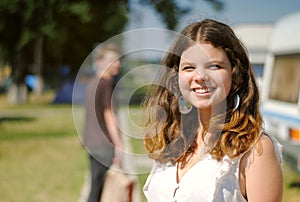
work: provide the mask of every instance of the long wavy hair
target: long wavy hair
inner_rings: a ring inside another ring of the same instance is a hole
[[[174,163],[179,162],[186,163],[193,152],[194,153],[198,145],[196,141],[198,134],[201,135],[203,140],[208,131],[211,133],[220,133],[217,137],[214,145],[210,145],[209,153],[217,160],[221,160],[225,155],[234,158],[247,151],[254,143],[257,139],[260,133],[262,122],[262,118],[259,108],[259,93],[248,57],[247,51],[241,42],[236,36],[231,28],[227,25],[217,21],[209,19],[206,19],[200,22],[196,22],[191,24],[184,29],[169,50],[162,62],[163,68],[159,73],[156,84],[151,87],[144,102],[145,111],[148,116],[146,126],[144,144],[149,153],[149,157],[163,163],[170,162]],[[226,99],[226,112],[217,116],[211,118],[210,122],[204,125],[204,129],[199,132],[198,109],[193,108],[191,112],[187,114],[181,114],[179,110],[178,98],[181,94],[179,89],[178,80],[178,69],[182,53],[189,47],[197,43],[207,43],[213,45],[214,47],[223,49],[232,65],[232,84],[230,92]],[[234,110],[234,100],[237,94],[240,98],[240,104],[238,108]]]

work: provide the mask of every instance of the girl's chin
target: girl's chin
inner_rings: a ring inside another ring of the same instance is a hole
[[[193,106],[200,110],[211,110],[212,108],[212,107],[211,103],[206,103],[208,104],[200,103],[202,104],[196,103],[198,104],[193,104]]]
[[[226,105],[225,103],[213,104],[210,102],[208,103],[193,103],[193,106],[199,110],[207,110],[217,112],[219,113],[226,112]]]

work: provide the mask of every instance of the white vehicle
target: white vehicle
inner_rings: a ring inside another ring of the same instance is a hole
[[[292,166],[300,172],[300,12],[285,17],[280,20],[274,25],[269,42],[269,52],[266,58],[263,76],[262,103],[262,111],[264,118],[266,130],[275,136],[276,136],[283,146],[285,158]]]

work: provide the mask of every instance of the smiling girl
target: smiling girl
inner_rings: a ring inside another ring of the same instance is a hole
[[[145,138],[145,146],[149,152],[149,157],[156,161],[144,187],[144,193],[149,201],[193,201],[223,201],[238,202],[248,201],[252,202],[259,201],[270,202],[281,201],[283,190],[281,146],[271,135],[266,134],[262,126],[263,121],[259,108],[259,93],[246,50],[229,26],[217,21],[207,19],[200,22],[192,23],[184,29],[167,54],[163,62],[164,67],[159,75],[157,85],[153,85],[145,102],[145,106],[149,116]]]

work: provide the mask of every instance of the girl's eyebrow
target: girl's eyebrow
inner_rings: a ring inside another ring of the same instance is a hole
[[[184,62],[180,64],[179,67],[184,66],[190,65],[188,66],[194,66],[194,64],[190,62]]]
[[[221,60],[211,60],[213,61],[209,61],[208,64],[212,64],[215,63],[219,64],[223,66],[225,66],[229,65],[230,66],[230,64],[228,64],[228,63]]]
[[[216,63],[225,64],[224,61],[220,60],[213,59],[213,60],[208,61],[208,63]]]

